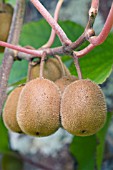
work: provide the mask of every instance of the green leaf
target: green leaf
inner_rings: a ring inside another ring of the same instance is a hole
[[[113,114],[108,112],[107,115],[107,120],[104,126],[96,135],[98,143],[96,151],[96,164],[97,170],[101,170],[102,163],[104,151],[105,143],[106,134],[111,120],[112,115]]]
[[[15,63],[13,64],[9,79],[9,84],[11,84],[15,83],[19,81],[21,81],[21,79],[25,78],[27,76],[28,62],[24,60],[20,61],[13,62]]]
[[[7,154],[3,155],[1,165],[2,163],[2,170],[23,170],[23,162],[20,156],[14,153],[10,153],[12,154]]]
[[[83,137],[78,137],[76,136],[74,137],[72,142],[70,146],[70,150],[73,155],[76,159],[78,163],[78,170],[94,170],[95,165],[95,161],[96,145],[96,137],[94,134],[93,136]]]
[[[0,66],[2,64],[3,54],[4,53],[0,53]]]
[[[0,117],[0,153],[6,153],[10,151],[9,143],[9,139],[8,132],[3,123],[2,117]]]
[[[5,0],[6,3],[9,3],[13,6],[15,6],[16,2],[16,0]]]
[[[42,46],[42,45],[48,41],[50,35],[51,29],[51,28],[47,22],[43,19],[37,22],[31,22],[24,25],[22,30],[20,39],[20,43],[22,46],[29,45],[33,46],[34,48],[38,48]],[[83,31],[83,27],[81,27],[81,26],[74,23],[75,22],[67,21],[60,21],[59,23],[66,33],[69,38],[73,41],[74,41],[81,35]],[[54,43],[52,46],[53,47],[60,46],[61,44],[57,36]]]
[[[9,88],[13,88],[19,85],[27,83],[26,82],[26,77],[23,78],[18,81],[14,83],[9,85]]]
[[[111,48],[113,45],[113,34],[110,34],[106,41],[101,45],[97,47],[91,52],[84,57],[79,60],[83,76],[84,79],[88,78],[94,81],[99,84],[102,84],[109,76],[112,70],[113,60],[113,48]],[[70,65],[70,69],[71,73],[77,75],[75,67],[73,63]]]

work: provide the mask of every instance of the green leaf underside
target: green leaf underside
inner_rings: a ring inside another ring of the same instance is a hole
[[[8,132],[3,123],[2,117],[0,117],[0,153],[6,153],[10,151],[9,143],[9,139]]]
[[[23,164],[24,166],[23,161],[19,155],[12,152],[8,153],[10,154],[4,154],[2,158],[1,164],[2,168],[2,170],[23,170]]]
[[[104,152],[105,140],[107,131],[111,120],[112,115],[113,114],[108,112],[107,116],[107,120],[105,126],[98,132],[96,136],[97,138],[98,144],[96,150],[96,165],[97,169],[96,167],[97,170],[101,170],[102,168],[101,169],[103,157]]]
[[[70,150],[73,155],[76,159],[78,163],[78,170],[94,170],[95,163],[95,159],[96,145],[96,137],[94,134],[93,136],[83,137],[78,137],[76,136],[74,137],[72,142],[70,146]]]

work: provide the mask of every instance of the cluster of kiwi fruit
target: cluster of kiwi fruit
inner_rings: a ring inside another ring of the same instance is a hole
[[[50,58],[45,61],[43,71],[44,78],[40,76],[40,64],[38,63],[30,66],[29,79],[26,84],[15,88],[9,95],[5,104],[3,112],[3,119],[6,127],[14,132],[28,134],[28,135],[37,136],[41,137],[50,135],[57,131],[61,126],[70,133],[74,135],[80,136],[84,136],[93,135],[103,127],[106,120],[106,104],[104,96],[102,91],[99,86],[95,83],[88,79],[82,79],[80,80],[76,77],[71,75],[69,71],[64,64],[60,62],[55,58]]]
[[[13,13],[13,8],[10,4],[4,3],[0,3],[0,41],[5,41],[6,43],[8,36],[9,32],[12,19]],[[0,52],[3,52],[4,51],[4,47],[0,47]]]

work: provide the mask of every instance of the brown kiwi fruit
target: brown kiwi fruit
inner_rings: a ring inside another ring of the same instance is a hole
[[[59,128],[60,124],[60,119],[59,115],[60,111],[60,93],[58,87],[51,81],[47,79],[42,79],[36,78],[38,79],[31,80],[30,82],[26,83],[25,87],[23,88],[21,93],[19,99],[17,110],[17,120],[23,132],[27,133],[26,134],[39,137],[46,136],[53,134]]]
[[[13,11],[13,7],[11,5],[7,4],[0,3],[0,41],[5,41],[6,43],[8,36],[9,32],[12,19]],[[4,51],[4,47],[0,47],[0,52],[3,52]]]
[[[44,78],[48,79],[52,81],[56,81],[58,79],[62,77],[63,73],[63,72],[62,68],[59,62],[56,58],[49,58],[46,62],[45,60],[44,69]],[[36,64],[38,65],[32,66],[31,71],[29,78],[29,80],[35,79],[35,78],[39,77],[40,71],[40,64]],[[65,75],[70,75],[70,73],[68,69],[67,69],[65,65],[64,64]]]
[[[91,81],[87,79],[85,80],[78,80],[72,83],[68,86],[66,88],[62,96],[61,105],[61,118],[62,126],[69,132],[74,135],[81,136],[86,136],[95,134],[98,131],[103,127],[106,120],[106,111],[107,113],[105,99],[102,91],[98,85]]]
[[[19,86],[14,89],[9,95],[6,101],[3,112],[3,119],[5,126],[9,129],[14,132],[21,133],[22,133],[22,131],[17,122],[16,116],[18,101],[20,93],[23,87],[23,85],[21,86]]]
[[[74,76],[63,76],[63,77],[55,81],[55,83],[59,88],[62,94],[63,94],[64,91],[67,86],[71,83],[77,80],[78,80],[78,78]]]

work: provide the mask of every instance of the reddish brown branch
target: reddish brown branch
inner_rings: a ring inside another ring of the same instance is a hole
[[[104,26],[100,34],[96,37],[91,37],[89,40],[89,42],[95,46],[99,45],[103,43],[107,37],[113,25],[113,2],[108,16]]]
[[[46,20],[55,31],[59,38],[61,42],[65,45],[69,45],[71,42],[63,30],[59,25],[50,14],[40,2],[39,0],[30,0],[37,9]]]
[[[92,44],[89,44],[87,47],[82,50],[81,50],[77,52],[75,52],[76,56],[79,58],[84,56],[94,49],[96,47]]]
[[[53,30],[55,29],[52,29],[50,37],[48,41],[45,45],[42,46],[42,48],[47,48],[51,47],[52,43],[53,44],[56,34],[57,33]],[[58,17],[59,15],[60,9],[64,0],[59,0],[56,7],[54,15],[54,18],[56,22],[58,21]]]

